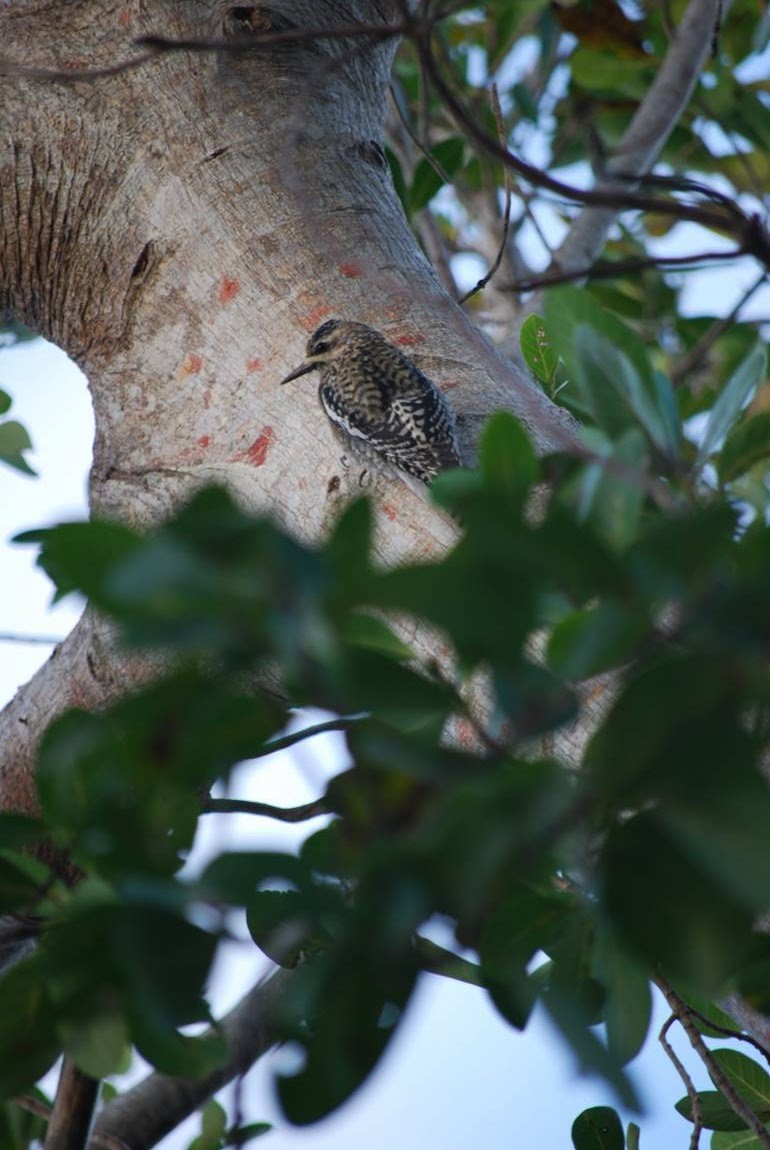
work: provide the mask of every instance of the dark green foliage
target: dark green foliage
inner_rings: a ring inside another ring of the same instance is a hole
[[[662,974],[701,1002],[736,986],[765,1008],[770,982],[767,944],[752,925],[770,890],[770,796],[757,768],[768,725],[770,531],[760,519],[741,533],[737,514],[718,492],[697,499],[682,463],[681,429],[638,340],[601,319],[600,330],[625,343],[624,364],[606,342],[583,339],[579,356],[603,356],[627,389],[593,394],[584,362],[582,400],[604,425],[595,455],[580,463],[565,455],[538,462],[521,427],[507,414],[491,419],[481,439],[479,468],[438,480],[435,497],[462,521],[462,533],[444,559],[382,571],[371,560],[371,511],[364,501],[350,506],[318,549],[298,543],[268,519],[248,517],[220,490],[200,491],[169,523],[146,536],[99,521],[26,534],[61,594],[79,590],[114,619],[120,641],[164,654],[164,675],[96,715],[72,710],[50,726],[39,752],[40,820],[0,819],[0,909],[41,916],[39,949],[0,983],[0,1051],[21,1050],[0,1082],[6,1094],[30,1085],[63,1046],[92,1075],[121,1067],[131,1044],[168,1074],[195,1075],[225,1056],[216,1032],[190,1039],[179,1028],[208,1019],[204,987],[229,907],[244,908],[252,938],[293,980],[270,1023],[276,1035],[303,1048],[304,1067],[277,1085],[286,1114],[296,1124],[312,1123],[343,1102],[365,1080],[396,1031],[422,967],[479,984],[513,1027],[524,1028],[535,1003],[542,1003],[583,1068],[604,1078],[627,1107],[638,1103],[624,1068],[645,1041],[650,1021],[650,980]],[[193,840],[203,794],[241,760],[266,754],[295,706],[307,703],[355,717],[346,730],[351,766],[332,780],[323,799],[330,821],[293,855],[272,851],[221,853],[194,882],[177,874]],[[537,740],[580,718],[580,681],[608,669],[618,672],[616,697],[587,745],[579,773],[537,750]],[[44,833],[69,852],[90,877],[72,894],[18,852]],[[391,617],[427,620],[457,657],[452,671],[420,664],[392,627]],[[574,1145],[624,1146],[613,1111],[593,1109],[574,1124]],[[419,936],[437,913],[453,924],[457,944],[476,953],[462,962]],[[268,667],[281,673],[286,703],[247,690],[248,678]],[[646,484],[653,458],[675,506],[662,516]],[[481,674],[488,685],[488,713],[468,713],[462,692]],[[452,714],[474,729],[478,747],[441,741]],[[552,487],[536,522],[524,510],[544,472]],[[199,1146],[223,1145],[222,1117],[211,1110]],[[599,312],[565,295],[563,305],[587,331]],[[551,629],[544,662],[534,654],[530,639],[544,625]],[[620,478],[607,469],[607,458],[625,464]]]

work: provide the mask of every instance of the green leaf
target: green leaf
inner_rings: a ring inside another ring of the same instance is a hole
[[[613,314],[600,306],[589,290],[570,287],[561,287],[547,292],[545,303],[546,332],[553,348],[562,358],[581,403],[610,438],[614,438],[630,427],[642,427],[658,449],[668,456],[676,456],[679,446],[679,426],[671,411],[672,396],[657,377],[644,344],[634,332]],[[565,398],[572,388],[568,387],[563,394]]]
[[[276,964],[289,968],[295,967],[302,954],[313,941],[318,942],[320,932],[316,922],[317,914],[311,900],[298,891],[262,890],[252,897],[247,907],[247,923],[250,934],[262,951]],[[326,933],[323,940],[327,945],[331,937]]]
[[[10,409],[12,402],[11,396],[0,388],[0,415],[5,414]],[[2,329],[0,326],[0,333],[2,333]]]
[[[652,997],[646,969],[607,931],[599,931],[596,955],[597,973],[607,992],[603,1010],[607,1033],[608,1048],[624,1066],[638,1054],[647,1036],[651,1019]]]
[[[182,1035],[172,1028],[159,1024],[152,1014],[143,1010],[131,1013],[131,1031],[133,1040],[140,1054],[160,1072],[176,1077],[193,1078],[205,1075],[222,1066],[226,1060],[228,1051],[227,1044],[221,1035],[209,1032],[197,1037]]]
[[[534,989],[526,975],[527,965],[539,949],[548,947],[557,937],[572,912],[571,899],[517,883],[515,888],[484,922],[478,947],[484,984],[496,1006],[506,1020],[519,1029],[525,1026],[534,1002]]]
[[[715,1132],[712,1136],[710,1150],[764,1150],[764,1145],[752,1131],[745,1130],[737,1133]],[[765,1128],[770,1132],[770,1125]]]
[[[583,1111],[573,1122],[571,1133],[572,1141],[575,1150],[624,1150],[625,1143],[621,1121],[616,1111],[610,1107],[598,1106]]]
[[[18,421],[7,421],[0,425],[0,459],[10,466],[24,474],[33,476],[37,474],[24,458],[24,452],[32,449],[32,443],[26,429]]]
[[[577,681],[596,675],[631,659],[637,646],[648,630],[648,622],[643,614],[617,602],[606,601],[588,609],[571,613],[554,627],[549,639],[547,653],[549,664],[557,673],[572,681]]]
[[[42,1077],[59,1055],[60,1047],[55,1031],[55,1019],[47,987],[36,954],[4,973],[0,981],[0,1097],[7,1097],[26,1092]]]
[[[712,1052],[713,1057],[743,1100],[763,1118],[770,1118],[770,1076],[760,1064],[740,1051],[720,1047]]]
[[[598,446],[597,453],[603,458],[584,467],[580,484],[578,512],[581,519],[590,521],[602,537],[617,550],[623,551],[636,539],[640,516],[645,497],[645,485],[648,463],[644,437],[638,429],[632,427],[622,433],[612,447]],[[597,437],[590,435],[591,429],[584,429],[583,436],[591,446]],[[618,474],[607,464],[616,463],[622,473]]]
[[[721,483],[728,483],[748,471],[759,462],[770,457],[770,412],[762,412],[735,427],[726,440],[717,460],[717,467]]]
[[[16,912],[33,909],[36,903],[41,897],[50,876],[47,868],[36,860],[22,855],[15,855],[9,851],[3,851],[0,855],[0,913]]]
[[[66,1020],[58,1027],[64,1049],[70,1055],[81,1070],[92,1077],[101,1079],[109,1075],[124,1073],[129,1069],[131,1061],[131,1048],[129,1030],[125,1018],[118,1013],[106,1013],[86,1018],[82,1021],[74,1019]]]
[[[225,1110],[215,1099],[211,1099],[203,1108],[201,1112],[201,1134],[195,1138],[187,1150],[221,1150],[226,1144],[227,1115]]]
[[[74,591],[82,592],[107,609],[115,603],[105,592],[104,583],[107,572],[141,546],[138,535],[122,524],[92,522],[63,524],[50,529],[23,532],[14,538],[14,542],[23,544],[40,543],[41,549],[37,562],[57,587],[57,600]]]
[[[520,333],[520,347],[525,363],[538,381],[543,384],[548,394],[553,397],[553,390],[556,384],[560,358],[548,341],[544,319],[539,315],[531,314],[522,325]]]
[[[410,215],[425,207],[445,183],[444,179],[425,156],[416,165],[408,195],[408,208]],[[431,148],[431,155],[444,171],[450,179],[461,165],[464,153],[464,140],[459,136],[442,141]]]
[[[480,469],[486,485],[493,487],[517,507],[522,506],[532,485],[536,482],[538,475],[538,462],[530,440],[519,421],[511,413],[500,411],[491,416],[483,429],[479,444]]]
[[[626,1140],[626,1150],[639,1150],[640,1146],[640,1128],[635,1122],[629,1122],[627,1129]]]
[[[738,419],[743,409],[757,385],[765,377],[767,364],[767,354],[764,345],[756,345],[741,362],[724,386],[711,411],[698,453],[697,462],[702,465],[717,450]]]
[[[8,812],[0,812],[0,848],[10,848],[14,849],[32,845],[45,837],[45,828],[42,820],[26,815]]]
[[[343,624],[343,634],[346,640],[354,646],[388,656],[396,660],[406,660],[415,658],[413,650],[379,617],[368,613],[356,612],[348,615]]]
[[[272,1124],[265,1122],[257,1122],[248,1124],[237,1128],[233,1127],[227,1133],[227,1137],[230,1144],[240,1147],[252,1140],[271,1132],[274,1128]]]
[[[719,1091],[698,1091],[701,1110],[701,1124],[707,1129],[722,1131],[743,1131],[747,1129],[745,1123],[733,1110]],[[675,1104],[676,1110],[689,1121],[693,1123],[693,1116],[691,1098],[686,1095]]]
[[[676,839],[662,828],[657,815],[648,811],[611,830],[600,863],[603,908],[615,930],[632,953],[646,963],[658,964],[706,994],[713,994],[746,963],[757,948],[752,929],[753,915],[715,886],[710,874],[691,860]]]

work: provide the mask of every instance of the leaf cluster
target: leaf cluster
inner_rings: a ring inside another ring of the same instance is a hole
[[[242,512],[221,489],[205,489],[150,535],[108,522],[75,523],[26,534],[61,595],[77,590],[114,620],[121,644],[164,655],[165,675],[96,715],[70,710],[46,731],[39,762],[40,821],[5,815],[0,825],[0,910],[36,923],[39,947],[0,980],[0,1051],[0,1086],[6,1096],[28,1088],[63,1047],[92,1076],[118,1071],[131,1044],[166,1074],[200,1075],[226,1055],[204,997],[207,978],[231,908],[243,908],[253,940],[275,963],[294,968],[292,986],[269,1022],[271,1033],[304,1049],[303,1068],[278,1080],[283,1108],[295,1123],[316,1122],[364,1082],[395,1034],[422,969],[481,986],[513,1028],[524,1029],[535,1003],[542,1002],[582,1066],[606,1078],[624,1105],[637,1105],[625,1068],[645,1040],[650,1020],[650,978],[660,971],[689,991],[710,997],[733,987],[768,1007],[768,943],[752,926],[770,887],[770,795],[758,771],[768,724],[770,530],[760,517],[746,530],[723,489],[685,480],[686,442],[675,401],[624,326],[567,293],[560,297],[561,330],[553,342],[538,337],[539,364],[554,363],[606,446],[587,461],[561,455],[538,461],[520,424],[499,413],[483,432],[478,470],[449,473],[434,484],[434,497],[464,525],[456,545],[440,560],[383,570],[372,564],[371,511],[365,500],[351,505],[319,548],[301,544],[269,520]],[[295,854],[261,850],[221,854],[194,880],[179,871],[191,846],[205,793],[238,762],[267,754],[294,707],[312,704],[346,717],[351,766],[331,781],[322,800],[330,818]],[[580,716],[586,679],[612,669],[619,676],[617,696],[587,745],[578,774],[542,751],[543,742]],[[69,892],[23,850],[43,836],[65,849],[88,877]],[[443,643],[453,667],[422,662],[398,635],[395,618],[430,624]],[[701,460],[740,424],[742,410],[728,388],[714,407]],[[653,460],[679,502],[662,516],[648,488]],[[280,674],[286,701],[253,692],[247,684],[268,669]],[[436,915],[452,925],[457,947],[446,950],[429,941]],[[543,513],[533,521],[525,508],[544,476],[551,484]],[[742,399],[757,357],[736,369]],[[533,639],[548,630],[544,656],[534,657]],[[632,435],[641,447],[637,454],[618,450]],[[483,682],[486,708],[469,702]]]

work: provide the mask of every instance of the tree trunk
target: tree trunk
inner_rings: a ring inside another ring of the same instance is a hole
[[[522,418],[542,448],[553,447],[570,432],[568,419],[507,364],[445,293],[416,244],[394,191],[381,145],[389,76],[398,36],[278,40],[259,47],[256,33],[361,25],[379,30],[404,18],[399,0],[293,0],[234,7],[203,0],[108,3],[104,0],[18,1],[0,13],[4,57],[0,218],[1,306],[64,348],[87,374],[97,421],[90,497],[93,512],[145,526],[163,515],[196,484],[223,481],[246,507],[268,509],[301,538],[318,539],[340,502],[357,490],[358,475],[341,467],[338,447],[308,379],[281,389],[277,381],[300,360],[307,336],[327,316],[370,322],[406,349],[449,394],[460,418],[464,450],[470,459],[477,430],[491,411],[506,407]],[[142,672],[117,659],[96,622],[86,619],[0,718],[0,738],[6,750],[1,802],[5,807],[34,810],[33,754],[42,729],[61,710],[78,702],[99,706]],[[384,564],[439,554],[453,538],[454,526],[403,485],[377,480],[377,555]],[[250,30],[256,48],[251,52],[171,51],[100,78],[86,75],[139,57],[138,37],[232,41]]]

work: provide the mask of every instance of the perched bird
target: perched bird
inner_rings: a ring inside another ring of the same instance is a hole
[[[367,464],[374,463],[386,471],[394,471],[412,488],[419,490],[419,484],[427,484],[442,470],[462,466],[457,439],[455,414],[443,394],[404,353],[373,328],[361,323],[331,319],[324,322],[309,339],[304,362],[280,382],[285,384],[313,370],[320,371],[319,400],[336,433],[352,453]]]

